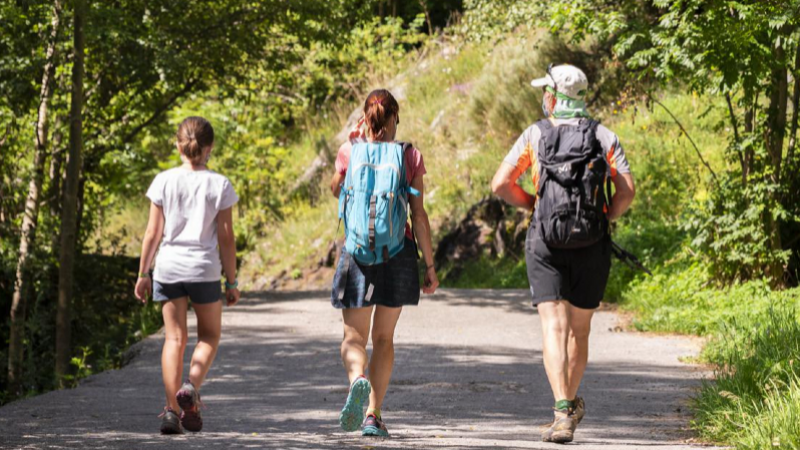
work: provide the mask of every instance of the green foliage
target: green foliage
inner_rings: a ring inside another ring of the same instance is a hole
[[[725,280],[758,278],[764,274],[765,267],[775,264],[787,265],[790,251],[781,249],[775,250],[771,248],[769,232],[764,226],[765,217],[770,216],[775,220],[790,221],[797,221],[798,217],[790,217],[789,213],[776,199],[775,193],[780,187],[768,181],[755,179],[743,187],[740,174],[726,175],[720,188],[712,191],[706,203],[700,203],[684,226],[695,236],[693,244],[704,249],[713,264],[714,272]]]
[[[719,442],[733,443],[737,449],[794,448],[799,447],[800,386],[800,323],[796,308],[800,302],[800,293],[795,289],[793,295],[773,299],[773,305],[759,314],[744,315],[733,317],[726,321],[719,335],[705,350],[704,357],[717,367],[715,383],[705,382],[694,402],[696,417],[692,425],[704,438]]]
[[[454,279],[450,276],[447,268],[438,275],[443,281],[443,286],[449,288],[477,289],[490,287],[497,289],[529,289],[525,260],[516,260],[512,258],[491,258],[482,256],[476,260],[469,262],[459,276]]]
[[[498,40],[504,37],[519,27],[526,25],[536,27],[537,16],[544,10],[544,2],[534,1],[506,0],[464,0],[465,12],[460,24],[456,31],[470,41]]]
[[[705,335],[716,332],[723,321],[736,317],[741,317],[762,312],[770,306],[775,295],[764,281],[755,281],[719,288],[713,283],[709,267],[701,263],[691,261],[688,255],[684,255],[676,261],[656,269],[653,277],[643,278],[632,284],[623,294],[625,308],[637,312],[634,326],[638,329],[648,331],[661,331]]]

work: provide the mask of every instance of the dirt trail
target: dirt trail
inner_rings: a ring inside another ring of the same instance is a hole
[[[552,401],[541,360],[541,338],[539,321],[525,291],[475,290],[444,290],[432,297],[424,297],[419,307],[405,309],[398,325],[394,378],[383,411],[393,438],[381,440],[341,432],[336,418],[347,391],[347,383],[339,358],[341,314],[330,307],[327,292],[262,293],[248,295],[239,306],[225,310],[223,338],[220,353],[203,391],[206,427],[203,433],[168,438],[158,434],[159,415],[163,402],[160,372],[160,336],[154,336],[137,345],[134,360],[123,369],[92,376],[75,389],[53,392],[0,408],[0,448],[48,449],[53,448],[151,449],[189,449],[271,448],[290,449],[348,448],[364,449],[403,448],[534,449],[563,447],[539,442],[539,425],[549,420]],[[582,449],[686,449],[687,400],[703,375],[702,371],[678,360],[697,351],[688,339],[615,332],[616,314],[602,311],[594,318],[590,362],[581,393],[586,398],[588,414],[575,436]]]

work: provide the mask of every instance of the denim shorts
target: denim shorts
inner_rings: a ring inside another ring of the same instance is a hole
[[[342,251],[334,278],[331,296],[331,302],[334,308],[342,309],[368,307],[376,305],[390,307],[397,307],[418,305],[420,297],[420,284],[416,245],[412,240],[406,238],[403,249],[386,263],[371,265],[361,265],[347,251]]]
[[[195,304],[209,304],[221,300],[222,294],[220,281],[202,282],[191,282],[163,283],[153,280],[153,300],[157,302],[162,302],[176,299],[184,297],[189,297],[190,301]]]

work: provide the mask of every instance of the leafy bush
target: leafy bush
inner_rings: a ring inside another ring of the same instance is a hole
[[[771,245],[771,233],[765,222],[778,220],[786,222],[792,221],[799,222],[800,218],[794,217],[778,202],[775,193],[781,188],[763,178],[754,177],[746,184],[741,183],[741,174],[735,172],[725,176],[719,188],[712,191],[707,201],[694,207],[692,216],[685,226],[695,237],[693,243],[705,251],[713,265],[714,273],[724,280],[753,279],[764,276],[768,268],[774,264],[787,265],[791,251],[787,249],[773,249]]]
[[[499,0],[464,0],[464,7],[465,11],[457,32],[469,41],[497,40],[502,37],[506,37],[510,32],[524,25],[536,25],[537,18],[543,10],[545,3],[537,1]]]
[[[68,386],[76,384],[83,377],[120,366],[124,352],[130,345],[159,330],[163,324],[160,307],[152,302],[144,306],[132,296],[138,265],[138,259],[117,256],[83,255],[76,262],[74,300],[72,311],[72,341],[76,356],[73,360],[75,374],[64,380]],[[57,384],[53,374],[55,324],[53,320],[56,308],[57,267],[44,255],[38,254],[35,263],[37,295],[28,306],[26,329],[25,358],[23,368],[23,391],[30,396],[55,388]],[[12,279],[14,264],[6,262],[0,285],[7,286]],[[0,378],[0,405],[6,401],[6,369]],[[0,349],[0,368],[5,368],[7,361],[7,346]],[[10,290],[9,295],[0,297],[0,304],[6,311],[10,306],[5,299],[11,300]],[[3,339],[7,340],[8,326],[1,329]]]

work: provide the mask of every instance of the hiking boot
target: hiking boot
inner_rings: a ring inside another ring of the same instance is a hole
[[[586,412],[584,399],[581,397],[575,397],[575,407],[574,414],[577,424],[580,424],[585,415]]]
[[[368,400],[371,392],[371,386],[366,377],[360,376],[352,384],[345,404],[339,416],[339,421],[343,430],[348,431],[356,431],[364,418],[364,407]]]
[[[199,393],[191,382],[187,381],[176,394],[177,401],[182,410],[180,418],[181,425],[188,431],[197,432],[201,431],[203,426],[203,422],[200,410],[201,402]]]
[[[158,417],[162,419],[160,430],[161,433],[166,435],[179,434],[183,433],[179,419],[178,415],[175,411],[168,407],[165,407],[164,410]]]
[[[362,428],[362,436],[369,436],[388,437],[389,434],[384,422],[373,414],[368,414],[363,423]]]
[[[553,424],[544,431],[542,433],[542,442],[563,443],[572,442],[574,433],[577,426],[577,421],[575,418],[574,411],[571,409],[567,410],[556,410]]]

